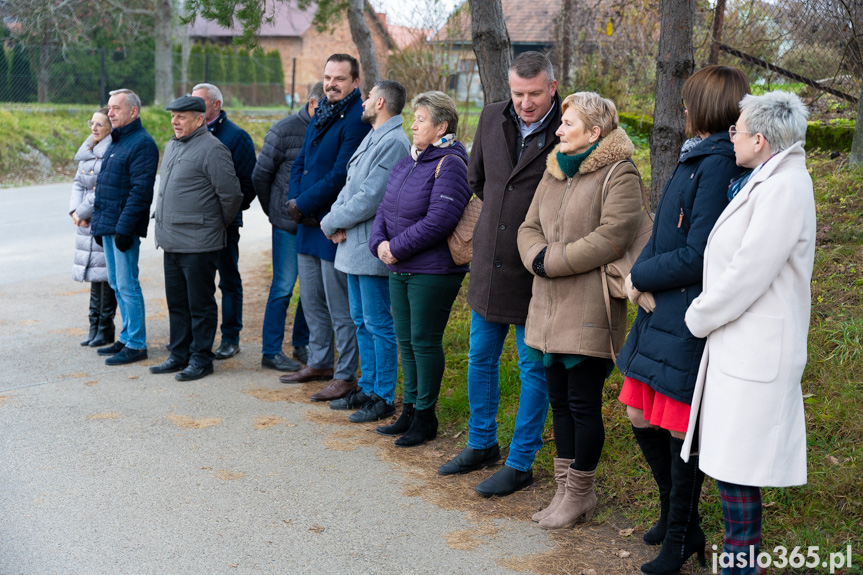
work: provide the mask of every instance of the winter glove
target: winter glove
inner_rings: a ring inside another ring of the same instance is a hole
[[[634,305],[638,305],[638,298],[642,293],[638,289],[634,287],[631,278],[631,273],[625,279],[625,286],[629,299]]]
[[[94,239],[97,244],[101,247],[103,246],[103,243],[102,236],[94,236]]]
[[[116,234],[114,242],[116,247],[122,252],[125,252],[131,248],[133,243],[133,237],[122,234]]]
[[[303,214],[299,209],[295,200],[292,199],[287,202],[286,207],[288,216],[298,224],[303,222]]]
[[[651,292],[642,292],[637,299],[637,305],[643,309],[648,313],[652,313],[655,309],[656,306],[654,298]]]
[[[546,253],[547,248],[543,248],[543,249],[535,258],[532,264],[532,270],[537,276],[545,278],[547,276],[544,265],[544,260]]]

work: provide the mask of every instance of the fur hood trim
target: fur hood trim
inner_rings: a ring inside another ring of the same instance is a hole
[[[634,151],[634,145],[622,128],[618,127],[607,136],[600,141],[596,149],[584,160],[579,169],[579,174],[585,174],[590,173],[618,161],[630,158]],[[554,178],[562,181],[567,179],[559,165],[556,154],[560,151],[560,143],[547,156],[547,169]]]

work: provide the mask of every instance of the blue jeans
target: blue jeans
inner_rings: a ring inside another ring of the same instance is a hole
[[[298,276],[298,269],[296,247],[296,236],[273,226],[272,231],[272,248],[273,276],[265,311],[262,330],[262,353],[266,355],[274,355],[282,351],[287,313],[295,284]],[[294,324],[292,345],[297,346],[308,346],[309,334],[308,327],[302,314],[302,308],[299,304]]]
[[[139,350],[146,349],[145,307],[143,294],[138,278],[138,265],[140,245],[140,237],[133,236],[132,247],[124,253],[115,247],[114,235],[107,235],[102,238],[109,284],[115,292],[118,305],[122,319],[122,330],[118,340],[130,349]]]
[[[232,225],[227,228],[227,240],[226,245],[218,254],[218,261],[217,265],[219,277],[218,287],[222,295],[222,318],[221,329],[222,341],[238,344],[242,325],[243,292],[241,276],[238,267],[240,231],[240,226]]]
[[[510,325],[487,321],[479,314],[472,312],[469,342],[468,391],[470,411],[468,446],[477,449],[489,448],[498,442],[496,417],[498,412],[500,392],[499,386],[500,358]],[[516,325],[515,329],[521,382],[520,396],[513,436],[506,464],[520,471],[526,471],[531,468],[536,454],[543,445],[542,435],[549,408],[549,403],[543,363],[526,360],[526,346],[524,342],[524,326]]]
[[[369,396],[372,392],[390,404],[394,403],[398,363],[398,349],[392,316],[390,310],[389,277],[347,274],[349,302],[351,316],[356,327],[356,334],[359,350],[362,375],[359,381],[360,388]]]

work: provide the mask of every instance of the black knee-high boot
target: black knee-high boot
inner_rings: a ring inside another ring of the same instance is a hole
[[[672,437],[669,442],[671,461],[671,486],[667,529],[660,553],[655,560],[641,566],[642,575],[676,575],[689,557],[696,553],[700,566],[706,565],[705,556],[705,536],[699,525],[700,521],[698,507],[704,474],[698,467],[698,456],[690,455],[688,463],[679,458],[684,440]]]
[[[96,337],[99,325],[99,316],[101,301],[101,291],[99,288],[100,284],[97,282],[91,282],[89,306],[89,329],[88,336],[80,342],[80,346],[88,346],[92,340]]]
[[[670,494],[672,485],[671,476],[671,455],[669,447],[669,432],[663,429],[654,427],[639,428],[633,426],[633,434],[651,470],[654,479],[658,486],[660,505],[660,517],[656,525],[644,534],[643,541],[649,545],[658,545],[662,543],[666,533]]]
[[[92,284],[100,287],[101,294],[98,326],[98,330],[94,338],[89,343],[89,347],[98,347],[107,345],[113,343],[115,338],[115,330],[114,321],[117,305],[116,296],[113,290],[107,282],[100,282]]]

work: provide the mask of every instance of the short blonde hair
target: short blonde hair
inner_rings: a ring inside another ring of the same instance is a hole
[[[566,97],[562,104],[562,114],[570,107],[574,108],[588,128],[595,126],[599,127],[601,131],[600,137],[605,137],[619,126],[619,117],[614,102],[594,92],[577,92]]]
[[[449,95],[439,91],[430,91],[419,94],[413,98],[411,105],[414,112],[419,107],[425,107],[428,111],[431,117],[432,123],[436,126],[444,122],[447,122],[447,133],[457,133],[459,116],[455,103]]]

